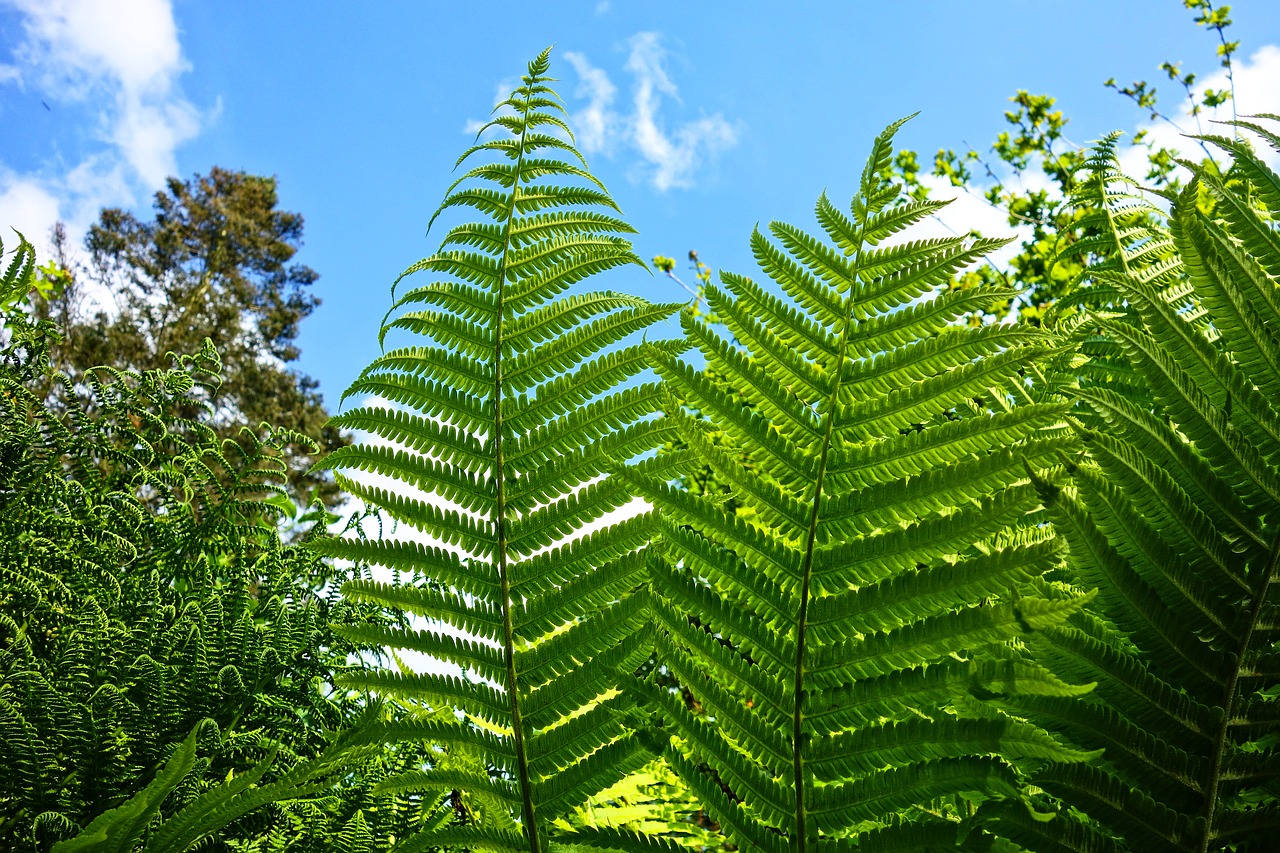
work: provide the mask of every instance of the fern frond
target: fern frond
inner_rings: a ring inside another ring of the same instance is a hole
[[[1035,637],[1032,645],[1057,671],[1101,685],[1086,701],[1070,703],[1051,697],[1013,700],[1028,715],[1086,748],[1106,748],[1105,760],[1090,767],[1050,765],[1035,781],[1071,809],[1058,815],[1059,828],[1036,829],[1007,812],[996,821],[1014,838],[1036,850],[1178,850],[1261,849],[1270,846],[1279,803],[1277,743],[1279,672],[1268,664],[1280,635],[1272,610],[1280,551],[1280,432],[1277,428],[1280,358],[1275,329],[1280,328],[1280,243],[1266,198],[1275,176],[1248,148],[1233,140],[1205,137],[1235,158],[1228,181],[1210,170],[1192,166],[1196,179],[1172,202],[1167,229],[1150,217],[1143,238],[1162,248],[1158,275],[1134,262],[1138,256],[1127,249],[1090,274],[1125,301],[1126,314],[1097,324],[1113,344],[1106,357],[1130,368],[1130,386],[1082,387],[1074,393],[1098,429],[1082,433],[1092,461],[1075,468],[1072,483],[1037,482],[1055,527],[1069,547],[1068,565],[1080,583],[1101,588],[1092,610]],[[1099,171],[1095,216],[1104,214],[1115,173]],[[1114,158],[1105,144],[1094,157]]]
[[[27,296],[36,286],[36,266],[35,249],[20,232],[15,231],[19,239],[18,247],[14,250],[12,259],[8,261],[0,275],[0,310],[7,310]],[[0,262],[4,257],[3,241],[0,241]]]
[[[428,274],[433,281],[402,294],[383,325],[383,335],[419,335],[432,343],[392,349],[368,367],[346,395],[378,395],[392,407],[362,406],[335,418],[335,425],[362,430],[370,437],[327,460],[351,493],[447,547],[438,550],[406,541],[343,540],[322,544],[327,553],[416,573],[419,587],[358,581],[347,586],[346,595],[430,621],[407,628],[347,628],[346,637],[370,645],[416,650],[464,669],[471,681],[445,675],[384,673],[351,677],[346,684],[460,713],[458,725],[386,733],[485,754],[491,769],[435,767],[413,770],[383,784],[401,792],[458,790],[494,804],[467,827],[431,826],[404,842],[405,850],[442,844],[543,851],[576,805],[651,761],[661,746],[630,726],[633,702],[616,693],[622,676],[644,661],[641,637],[650,619],[645,550],[653,530],[649,516],[606,523],[634,494],[626,479],[610,473],[622,463],[651,454],[672,432],[654,415],[664,399],[657,385],[634,382],[653,350],[677,355],[683,344],[626,342],[677,309],[613,292],[564,292],[589,277],[638,261],[625,235],[632,232],[601,183],[585,169],[546,74],[548,53],[537,58],[487,129],[499,137],[473,146],[458,162],[480,162],[455,181],[434,216],[465,210],[480,219],[451,228],[437,253],[411,266],[403,276]],[[667,478],[680,463],[676,456],[638,462],[637,476]],[[375,475],[394,488],[362,483],[357,474]]]
[[[1052,469],[1074,440],[1063,431],[1061,404],[1010,406],[1021,367],[1055,351],[1044,333],[1016,328],[959,329],[951,323],[970,307],[1007,298],[1007,289],[978,287],[960,296],[942,294],[946,280],[1003,241],[959,239],[881,242],[937,209],[937,203],[897,202],[896,188],[882,184],[880,166],[891,154],[892,127],[879,137],[848,215],[820,198],[816,215],[829,240],[777,223],[751,237],[753,256],[784,296],[743,276],[727,274],[705,290],[710,309],[734,337],[732,342],[688,313],[681,320],[713,370],[703,372],[672,356],[655,356],[656,367],[685,407],[699,411],[707,424],[680,410],[670,414],[683,444],[714,471],[741,509],[736,513],[639,471],[623,473],[662,511],[665,566],[653,569],[658,660],[705,715],[665,690],[645,693],[675,726],[670,763],[740,847],[800,851],[890,839],[864,830],[887,827],[899,811],[970,791],[994,798],[1019,797],[1021,765],[1093,758],[1025,721],[974,710],[974,696],[989,701],[1016,693],[1074,695],[1081,693],[1018,654],[1012,641],[1067,622],[1086,600],[1077,595],[1041,596],[1033,582],[1059,565],[1059,545],[1033,533],[999,536],[1037,504],[1026,469]]]

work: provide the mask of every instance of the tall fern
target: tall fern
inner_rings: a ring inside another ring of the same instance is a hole
[[[1173,202],[1167,225],[1136,236],[1116,228],[1117,259],[1092,274],[1091,284],[1114,291],[1126,310],[1095,325],[1112,350],[1103,374],[1084,374],[1075,395],[1083,406],[1083,432],[1090,458],[1067,483],[1040,484],[1056,528],[1069,544],[1071,567],[1082,584],[1101,589],[1094,608],[1038,638],[1042,652],[1056,656],[1061,671],[1100,683],[1097,691],[1084,702],[1066,703],[1050,698],[1023,703],[1024,710],[1091,748],[1105,748],[1105,761],[1092,767],[1050,765],[1036,781],[1072,808],[1050,824],[1033,824],[1012,812],[1006,830],[1031,848],[1049,851],[1273,849],[1280,824],[1280,671],[1277,572],[1280,550],[1280,242],[1280,178],[1237,139],[1205,138],[1235,158],[1228,174],[1192,166],[1196,178]],[[1250,124],[1272,146],[1280,146],[1280,136]],[[1116,370],[1128,371],[1124,382],[1105,381]],[[1138,254],[1165,258],[1145,264]]]
[[[712,467],[747,513],[729,514],[715,497],[691,495],[643,472],[629,473],[662,514],[667,564],[654,572],[660,659],[696,698],[700,715],[669,691],[649,691],[679,732],[669,759],[741,847],[771,851],[845,848],[857,836],[863,849],[891,850],[955,844],[965,806],[957,797],[1018,797],[1020,763],[1083,758],[1035,727],[977,701],[1020,692],[1069,696],[1081,693],[1020,656],[1009,641],[1062,622],[1082,605],[1079,595],[1040,596],[1035,581],[1058,562],[1058,544],[1033,527],[1011,534],[1009,527],[1040,502],[1025,469],[1049,467],[1072,440],[1061,431],[1061,405],[1010,402],[1027,396],[1020,368],[1051,351],[1046,332],[1018,326],[959,327],[954,320],[1010,298],[1005,288],[944,289],[951,276],[1003,241],[963,238],[883,242],[941,207],[941,203],[905,200],[881,179],[899,121],[877,137],[848,216],[822,196],[815,211],[826,241],[779,222],[750,238],[755,260],[785,294],[729,272],[705,292],[710,307],[740,344],[736,346],[689,313],[684,328],[708,360],[706,373],[663,353],[654,353],[662,374],[686,406],[707,418],[672,412],[683,441]],[[736,453],[713,447],[708,433],[725,432]]]
[[[657,746],[627,720],[633,698],[616,690],[617,672],[635,668],[648,655],[642,631],[649,618],[644,588],[650,520],[646,515],[586,532],[632,497],[626,483],[608,469],[660,446],[667,435],[650,416],[660,406],[657,383],[626,383],[646,368],[643,345],[613,346],[677,309],[613,292],[561,294],[589,276],[639,261],[624,235],[633,229],[610,213],[616,205],[579,156],[549,81],[547,52],[542,53],[487,127],[501,135],[470,148],[458,161],[484,158],[453,184],[437,212],[471,209],[484,219],[450,229],[439,251],[405,271],[433,278],[399,298],[383,331],[420,335],[428,343],[391,350],[374,362],[346,393],[380,395],[396,407],[361,406],[336,418],[334,424],[376,437],[330,455],[328,467],[389,476],[401,485],[390,491],[338,474],[344,488],[403,524],[442,539],[443,547],[423,546],[407,539],[340,540],[325,547],[330,553],[418,573],[429,580],[414,587],[364,581],[347,585],[347,596],[415,613],[441,627],[349,632],[358,641],[427,653],[465,669],[471,678],[387,672],[358,680],[357,685],[462,713],[456,724],[429,718],[387,729],[388,739],[420,738],[478,756],[476,771],[434,767],[386,781],[386,789],[461,794],[480,806],[466,826],[429,827],[408,843],[411,849],[452,845],[544,850],[555,820],[653,758]],[[654,477],[672,462],[664,459],[641,464]],[[683,344],[650,344],[665,353],[678,354]]]

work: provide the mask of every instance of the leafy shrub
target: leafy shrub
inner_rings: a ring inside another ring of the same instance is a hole
[[[57,417],[31,389],[49,376],[44,354],[56,329],[48,323],[31,324],[16,306],[7,313],[8,344],[0,353],[0,767],[0,845],[23,850],[68,835],[142,790],[183,742],[193,750],[178,799],[183,800],[276,752],[279,772],[326,749],[329,730],[342,726],[359,710],[331,684],[355,648],[335,634],[329,625],[376,618],[370,610],[337,600],[337,588],[316,585],[335,571],[310,551],[283,542],[277,528],[280,461],[276,446],[254,442],[243,458],[229,459],[242,445],[218,442],[209,429],[174,414],[190,404],[196,385],[218,382],[218,357],[209,347],[168,370],[138,374],[99,369],[79,388],[63,380],[63,399],[83,399],[83,407]],[[15,306],[31,288],[34,260],[5,280]],[[230,834],[251,837],[264,827],[249,821]],[[25,243],[17,257],[31,256]]]

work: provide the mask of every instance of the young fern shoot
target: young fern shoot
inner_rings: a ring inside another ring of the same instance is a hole
[[[330,553],[418,573],[431,581],[414,587],[363,581],[347,585],[346,594],[441,622],[445,628],[360,632],[367,643],[424,652],[463,668],[473,678],[382,672],[355,685],[461,713],[457,724],[429,718],[386,730],[387,739],[419,738],[483,757],[478,771],[437,768],[386,781],[386,787],[447,794],[455,789],[489,805],[466,825],[430,826],[411,841],[408,849],[449,846],[541,852],[557,832],[553,824],[588,797],[649,762],[661,747],[627,719],[634,698],[617,690],[618,672],[632,670],[650,654],[642,631],[649,621],[646,584],[651,517],[647,514],[585,532],[633,497],[626,481],[608,472],[619,462],[642,456],[667,441],[669,430],[651,416],[661,405],[657,383],[631,381],[647,367],[645,344],[616,345],[678,309],[613,292],[563,293],[590,276],[639,261],[625,235],[632,232],[601,183],[586,170],[547,78],[548,52],[541,54],[484,131],[500,134],[467,150],[458,163],[484,158],[454,183],[436,214],[457,209],[478,211],[484,220],[452,227],[438,252],[406,270],[432,279],[400,297],[382,331],[418,334],[429,343],[389,351],[367,368],[345,395],[379,395],[395,407],[361,406],[333,421],[376,437],[335,452],[326,461],[331,468],[389,476],[406,488],[387,491],[339,472],[339,482],[352,494],[450,547],[426,547],[405,539],[339,540],[325,546]],[[647,476],[664,477],[665,458],[638,463]],[[670,356],[683,350],[681,343],[649,343]],[[608,842],[601,834],[574,843]]]

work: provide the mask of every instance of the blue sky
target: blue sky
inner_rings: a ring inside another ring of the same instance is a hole
[[[746,240],[754,224],[780,218],[806,227],[818,193],[847,199],[872,137],[890,120],[920,110],[898,139],[930,160],[938,147],[985,149],[1002,127],[1008,97],[1020,88],[1055,95],[1068,117],[1070,141],[1083,144],[1112,129],[1135,130],[1147,116],[1101,84],[1106,78],[1161,80],[1160,62],[1181,61],[1213,84],[1216,42],[1176,0],[1042,2],[854,2],[752,3],[630,2],[458,3],[212,2],[205,0],[0,0],[0,225],[18,227],[40,243],[56,217],[80,236],[104,204],[146,211],[165,174],[191,175],[214,165],[278,176],[282,206],[306,217],[305,247],[297,258],[322,274],[314,289],[324,303],[303,326],[301,369],[318,378],[331,405],[354,375],[377,354],[376,334],[395,274],[436,247],[423,233],[475,124],[541,49],[554,43],[553,71],[593,170],[609,187],[639,234],[637,252],[684,257],[691,247],[713,266],[751,272]],[[1242,110],[1280,112],[1280,12],[1275,0],[1245,0],[1233,5],[1234,37],[1242,40],[1235,77]],[[673,282],[632,268],[598,285],[676,301],[683,295]],[[946,227],[1000,232],[999,218],[975,198],[964,197],[944,215]],[[1169,109],[1183,101],[1167,82],[1159,86]]]

